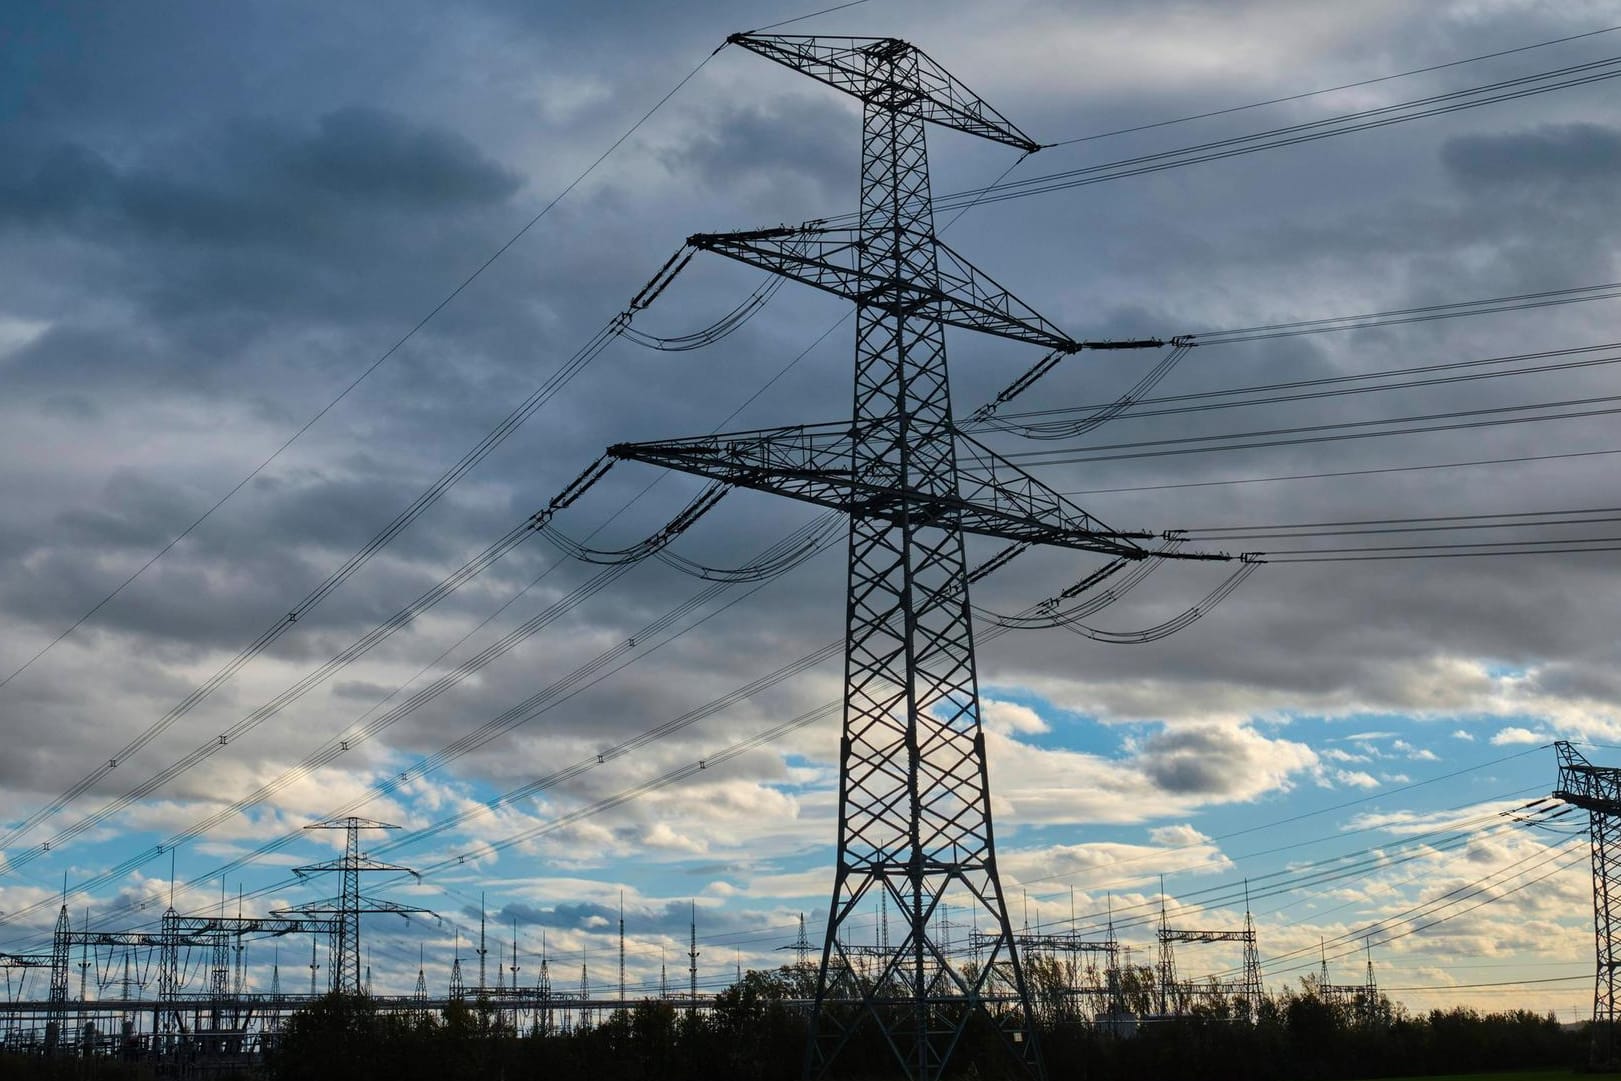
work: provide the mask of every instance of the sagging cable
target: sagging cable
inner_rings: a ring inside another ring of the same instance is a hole
[[[1060,624],[1066,629],[1094,641],[1112,644],[1144,644],[1160,640],[1188,627],[1229,596],[1260,565],[1258,561],[1245,560],[1238,569],[1198,603],[1161,624],[1134,632],[1118,632],[1102,630],[1067,620]]]
[[[1069,620],[1083,618],[1112,605],[1136,587],[1165,561],[1155,557],[1165,555],[1185,542],[1179,537],[1168,537],[1149,558],[1136,561],[1136,566],[1116,585],[1065,611],[1058,608],[1062,600],[1071,599],[1111,576],[1131,561],[1121,557],[1069,587],[1056,596],[1040,602],[1020,614],[1004,614],[974,605],[974,613],[992,625],[1006,630],[1021,629],[1048,629],[1063,625]]]
[[[1004,400],[1001,396],[991,405],[984,407],[973,415],[973,425],[1032,439],[1045,440],[1067,439],[1084,434],[1117,417],[1139,403],[1187,354],[1195,344],[1189,336],[1172,339],[1174,348],[1123,395],[1089,416],[1073,421],[1053,421],[1031,424],[1023,424],[993,417],[994,408]],[[1019,382],[1008,389],[1022,388]]]
[[[740,567],[732,568],[718,568],[699,563],[667,550],[656,552],[657,559],[673,568],[703,580],[736,584],[762,581],[794,569],[824,548],[842,522],[842,515],[836,513],[825,516],[812,526],[812,534],[799,544]]]
[[[711,345],[723,339],[741,327],[771,299],[788,279],[780,276],[774,276],[747,297],[742,303],[708,327],[685,335],[665,337],[648,334],[632,327],[627,320],[619,327],[620,334],[632,342],[657,351],[691,351]]]
[[[688,529],[716,505],[731,488],[724,481],[714,481],[659,530],[636,544],[620,550],[608,550],[592,548],[573,540],[537,516],[532,526],[567,555],[582,562],[604,565],[618,565],[640,561],[656,554]]]
[[[1052,370],[1069,353],[1064,350],[1053,350],[1039,360],[1036,364],[1003,390],[990,402],[982,406],[971,415],[970,422],[975,424],[987,422],[995,411],[1002,405],[1011,401]]]

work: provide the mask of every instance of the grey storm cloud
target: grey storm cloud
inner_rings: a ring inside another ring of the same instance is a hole
[[[518,177],[487,159],[464,138],[373,108],[349,107],[318,118],[314,131],[294,132],[266,122],[232,121],[210,142],[185,148],[166,147],[161,159],[122,167],[88,147],[70,142],[12,151],[0,191],[0,223],[16,228],[123,232],[156,240],[206,245],[248,245],[268,247],[308,242],[324,231],[347,226],[355,214],[389,209],[447,211],[506,199],[518,189]]]
[[[1449,171],[1463,183],[1474,185],[1515,183],[1586,184],[1613,184],[1621,172],[1621,132],[1612,126],[1589,123],[1545,125],[1529,131],[1505,134],[1461,136],[1447,140],[1442,149],[1442,159]]]
[[[1136,762],[1158,787],[1174,795],[1223,796],[1250,788],[1256,771],[1267,769],[1257,755],[1266,749],[1253,735],[1229,728],[1209,726],[1171,729],[1154,734],[1145,743]]]

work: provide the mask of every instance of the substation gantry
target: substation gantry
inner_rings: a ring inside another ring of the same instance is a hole
[[[1042,1020],[1053,1023],[1077,1020],[1078,1008],[1084,1009],[1092,1023],[1116,1024],[1127,1013],[1120,963],[1121,947],[1111,928],[1107,938],[1090,940],[1075,930],[1051,932],[1014,932],[1013,941],[1029,968],[1032,958],[1047,959],[1054,985],[1043,989],[1047,994],[1036,994],[1036,1011]],[[995,945],[995,936],[976,931],[968,939],[974,954]],[[1083,987],[1079,962],[1081,957],[1102,959],[1101,969],[1095,962],[1086,965],[1087,971],[1097,978],[1094,983]]]
[[[13,1042],[16,1027],[25,1015],[44,1014],[44,1041],[38,1048],[48,1055],[66,1047],[85,1052],[105,1033],[91,1033],[84,1024],[87,1009],[98,1018],[121,1017],[127,1022],[137,1015],[150,1014],[154,1052],[162,1053],[184,1043],[194,1048],[208,1042],[212,1051],[239,1052],[260,1007],[272,1013],[278,1006],[265,996],[245,995],[239,977],[232,986],[232,951],[239,953],[244,940],[304,935],[336,941],[337,921],[279,917],[185,916],[167,908],[157,931],[73,930],[65,903],[60,910],[49,955],[24,956],[0,954],[0,966],[50,969],[50,988],[44,1007],[22,1001],[7,1003],[7,1044]],[[70,998],[70,971],[75,950],[101,958],[101,951],[125,951],[126,977],[121,997],[86,1002],[83,975],[76,1004]],[[132,998],[126,965],[132,953],[149,959],[138,967],[148,972],[155,957],[157,1000]],[[208,987],[200,992],[187,991],[189,956],[199,949],[207,952]],[[80,1014],[77,1026],[67,1024],[71,1002]]]
[[[842,229],[826,223],[691,236],[690,250],[713,252],[845,298],[856,305],[854,416],[845,421],[612,446],[610,456],[662,466],[730,485],[783,495],[849,515],[849,549],[837,860],[813,1008],[805,1074],[821,1078],[857,1034],[874,1028],[911,1081],[936,1081],[971,1025],[988,1022],[1023,1073],[1043,1077],[1030,999],[997,868],[977,683],[964,536],[975,535],[1003,541],[1002,561],[1036,544],[1100,554],[1122,564],[1166,555],[1143,546],[1157,534],[1115,531],[961,431],[953,420],[944,338],[947,325],[1043,347],[1054,360],[1087,349],[1163,346],[1162,341],[1084,342],[1069,337],[937,239],[934,224],[924,126],[932,124],[1031,153],[1041,147],[915,46],[890,38],[740,34],[727,40],[856,98],[863,106],[859,225]],[[955,966],[930,929],[948,892],[964,898],[991,939],[978,967]],[[879,895],[894,903],[900,930],[877,965],[856,965],[840,931],[872,915]],[[631,307],[643,306],[669,282],[661,272]]]
[[[1617,1060],[1616,1027],[1618,969],[1621,965],[1615,950],[1616,904],[1611,891],[1611,878],[1621,866],[1621,768],[1594,766],[1566,740],[1554,743],[1558,762],[1558,782],[1552,796],[1589,812],[1596,965],[1590,1049],[1590,1064],[1607,1068]]]
[[[1365,940],[1366,961],[1364,982],[1360,984],[1335,984],[1330,981],[1325,942],[1320,941],[1320,968],[1317,990],[1318,996],[1325,1002],[1348,1009],[1354,1019],[1366,1028],[1377,1024],[1380,1018],[1379,995],[1372,958],[1372,937]]]
[[[1244,928],[1235,929],[1191,929],[1170,927],[1162,893],[1161,918],[1156,934],[1159,946],[1159,959],[1157,976],[1159,1013],[1165,1016],[1181,1015],[1192,999],[1201,994],[1236,1001],[1244,1019],[1253,1023],[1259,1019],[1264,990],[1256,933],[1251,913],[1246,908]],[[1207,943],[1238,942],[1242,944],[1241,978],[1235,983],[1213,983],[1204,989],[1178,980],[1176,972],[1175,944]]]

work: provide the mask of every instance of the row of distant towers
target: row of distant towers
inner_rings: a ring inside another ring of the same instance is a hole
[[[503,966],[498,962],[502,951],[497,946],[496,982],[492,987],[489,982],[488,960],[489,954],[487,913],[481,896],[478,945],[471,951],[478,957],[478,983],[472,988],[467,987],[462,970],[459,931],[455,938],[449,992],[452,1000],[494,991],[498,994],[507,991],[506,972],[511,974],[511,989],[517,990],[520,970],[518,919],[514,918],[509,965]],[[617,998],[625,1002],[629,996],[627,965],[627,940],[623,898],[621,892],[618,914],[618,981]],[[695,1002],[698,996],[698,960],[696,900],[689,902],[690,910],[688,962],[688,995]],[[543,993],[551,993],[553,986],[545,929],[541,933],[540,965],[537,986]],[[590,998],[589,953],[582,948],[579,991],[580,999]],[[667,960],[660,960],[659,998],[670,998]],[[425,969],[418,968],[418,993],[425,993]],[[741,978],[741,960],[739,955],[737,975]],[[801,914],[801,936],[804,919]]]

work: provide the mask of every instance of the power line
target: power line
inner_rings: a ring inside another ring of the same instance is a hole
[[[1322,443],[1605,416],[1621,412],[1621,406],[1608,406],[1603,403],[1621,402],[1621,394],[1564,400],[1354,421],[1330,422],[1281,428],[1101,444],[1044,451],[1015,452],[1006,456],[1011,460],[1037,466],[1101,462],[1253,449],[1267,449]],[[1599,407],[1533,416],[1503,416],[1499,415],[1586,405]],[[1409,425],[1387,430],[1369,430],[1392,425]]]
[[[800,22],[822,15],[848,9],[869,2],[869,0],[848,0],[846,2],[801,15],[768,24],[748,32],[754,34]]]
[[[1047,439],[1066,438],[1084,431],[1078,425],[1092,425],[1096,415],[1113,410],[1108,419],[1139,419],[1339,397],[1590,368],[1621,362],[1621,354],[1519,366],[1499,371],[1480,371],[1475,369],[1521,361],[1573,356],[1621,347],[1621,342],[1451,362],[1386,369],[1371,372],[1330,376],[1144,398],[1127,397],[1108,403],[1092,403],[1000,414],[966,428],[970,430],[989,428],[1030,438]],[[1076,414],[1088,415],[1076,423],[1051,420]],[[1380,380],[1395,380],[1374,385],[1357,385]],[[1429,376],[1397,380],[1401,376]]]
[[[969,205],[999,202],[1261,152],[1451,113],[1621,77],[1621,56],[1558,68],[1478,86],[1260,131],[975,189],[968,189],[930,199],[936,213]],[[840,225],[854,220],[858,216],[849,212],[814,220],[812,226]]]
[[[705,58],[615,140],[582,171],[400,337],[261,462],[110,592],[0,681],[0,688],[4,687],[94,616],[259,475],[411,340],[527,234],[710,62],[712,55]]]
[[[634,749],[667,736],[743,698],[751,696],[831,656],[843,645],[841,640],[828,645],[697,710],[659,726],[583,762],[585,769],[611,761]],[[553,690],[541,691],[483,726],[479,733],[526,722],[607,678],[638,658],[656,650],[668,641],[644,648],[633,657],[606,672],[599,671],[611,659],[624,656],[627,648],[634,649],[634,640],[619,644],[553,685],[553,689],[575,687],[565,697],[553,700]],[[466,736],[419,760],[407,774],[424,775],[502,733],[497,730],[471,744]],[[192,886],[282,849],[302,835],[296,829],[187,883]],[[79,884],[80,889],[102,884],[162,854],[165,844],[159,844]],[[498,798],[497,803],[519,799],[583,773],[578,764],[529,785],[521,786]],[[338,817],[360,809],[373,798],[391,793],[398,787],[390,777],[372,786],[370,792],[330,812],[326,817]],[[184,833],[179,837],[188,839],[187,833],[207,831],[234,811],[256,803],[266,793],[263,789]],[[744,598],[735,598],[675,635],[677,639]],[[9,914],[14,919],[51,906],[53,902],[48,898]],[[980,638],[987,641],[1006,631],[994,627]],[[401,842],[414,841],[426,831],[415,831],[400,838]],[[597,673],[585,686],[574,686],[579,679]],[[307,770],[301,765],[288,772],[301,776]],[[837,704],[831,703],[822,708],[832,711]],[[265,788],[279,787],[280,779]],[[793,543],[791,539],[779,542],[779,546]],[[712,595],[715,586],[702,595]],[[1002,564],[993,562],[992,569]]]
[[[261,633],[160,718],[150,724],[120,750],[14,829],[7,832],[0,846],[10,845],[42,821],[86,792],[203,701],[297,624],[434,504],[597,356],[612,338],[612,323],[602,329],[486,436],[339,567]]]
[[[327,676],[374,646],[454,589],[479,573],[524,540],[533,529],[535,516],[531,516],[499,541],[406,609],[377,627],[325,665],[306,675],[289,689],[256,710],[220,737],[219,742],[209,741],[134,790],[94,814],[70,827],[41,847],[16,855],[6,866],[6,870],[15,870],[19,864],[29,862],[60,846],[60,842],[79,835],[158,787],[216,753],[237,737],[266,720],[311,689]],[[624,570],[622,565],[619,571],[603,572],[582,591],[576,590],[538,616],[462,665],[379,718],[368,721],[363,717],[352,724],[346,732],[331,738],[301,763],[230,807],[225,808],[168,841],[170,847],[194,838],[239,811],[251,806],[323,765],[328,764],[352,745],[374,737],[383,729],[419,708],[508,650],[568,609],[574,607],[617,577]],[[846,320],[847,316],[835,322],[717,424],[718,430],[739,414],[814,350],[829,334]],[[565,489],[566,503],[561,495],[542,513],[546,516],[577,499],[583,490],[577,481]],[[662,474],[609,518],[610,523],[662,481]],[[126,871],[149,860],[153,853],[143,853],[125,861],[115,871]],[[440,655],[440,660],[493,618],[494,614]],[[392,699],[405,685],[400,685],[368,714]],[[521,709],[532,709],[540,696],[532,696]],[[544,572],[521,591],[525,592],[549,572]],[[961,211],[944,226],[948,228],[966,211]],[[393,791],[391,785],[384,785],[377,794]],[[533,718],[538,713],[530,712],[519,723]],[[340,814],[352,809],[352,805],[333,813]],[[159,844],[155,854],[161,854],[165,845]],[[778,569],[787,570],[793,564],[785,563]],[[1010,166],[999,175],[1006,176],[1014,166]],[[99,878],[105,879],[114,872],[104,872]],[[458,757],[470,747],[449,756]],[[514,710],[502,717],[515,717]],[[791,539],[773,547],[793,543]],[[426,667],[411,680],[426,672]],[[593,471],[588,469],[581,479]],[[793,561],[804,557],[804,552]]]
[[[1619,520],[1609,516],[1621,514],[1621,507],[1596,507],[1555,510],[1418,516],[1401,518],[1350,519],[1268,525],[1239,525],[1192,528],[1185,531],[1191,536],[1226,535],[1237,533],[1246,539],[1283,531],[1286,536],[1342,535],[1343,531],[1369,527],[1367,531],[1375,533],[1421,531],[1440,529],[1516,528],[1523,525],[1562,524],[1587,524]],[[1532,519],[1568,518],[1573,520],[1548,523]],[[1582,515],[1599,515],[1604,517],[1574,519]]]
[[[61,846],[60,842],[75,837],[216,753],[232,741],[276,714],[323,681],[326,677],[370,650],[430,607],[473,578],[524,541],[534,529],[535,516],[531,516],[480,555],[400,612],[375,628],[324,665],[304,676],[291,687],[261,706],[214,741],[209,741],[124,796],[70,827],[39,848],[15,855],[5,869],[11,870]],[[584,593],[576,591],[535,619],[480,654],[380,718],[351,731],[348,738],[332,737],[297,769],[303,775],[317,767],[328,763],[351,744],[373,737],[381,730],[460,682],[465,677],[504,653],[565,611],[580,603],[611,582],[621,572],[609,572],[598,576]],[[832,324],[718,423],[715,430],[719,430],[779,381],[848,318],[848,314]],[[271,789],[261,786],[248,806],[297,778],[284,773]],[[610,518],[610,523],[662,481],[662,474]],[[0,847],[36,824],[31,820],[17,827],[12,835],[0,840]],[[576,482],[565,491],[571,504],[583,491]],[[33,818],[41,820],[62,807],[43,808]],[[228,809],[210,819],[209,829],[230,814]],[[554,509],[560,509],[561,495],[542,513],[548,517]],[[709,570],[681,559],[689,572]],[[966,212],[965,207],[943,227],[948,228]],[[1015,162],[999,175],[1005,177],[1019,163]],[[113,759],[103,773],[115,768],[118,760]],[[384,704],[402,689],[403,685],[384,699]]]
[[[1489,988],[1514,988],[1526,986],[1579,981],[1592,981],[1590,973],[1581,975],[1530,979],[1511,981],[1499,981],[1467,984],[1382,987],[1381,991],[1402,992],[1443,991]]]
[[[1360,560],[1381,560],[1450,558],[1605,553],[1621,551],[1621,537],[1603,537],[1582,540],[1508,541],[1493,542],[1278,550],[1262,553],[1259,561],[1274,564],[1285,563],[1346,562]]]
[[[1478,763],[1423,780],[1388,789],[1381,792],[1276,820],[1272,820],[1231,832],[1157,850],[1132,859],[1117,861],[1110,868],[1123,866],[1159,856],[1163,854],[1230,840],[1234,838],[1350,808],[1405,792],[1411,791],[1515,760],[1548,748],[1548,743]],[[1086,872],[1082,869],[1069,872],[1061,872],[1022,881],[1024,885],[1066,879]]]
[[[1621,283],[1600,283],[1491,298],[1442,303],[1349,316],[1328,317],[1193,334],[1200,344],[1233,344],[1347,330],[1375,328],[1457,317],[1526,310],[1621,297]]]
[[[1621,57],[1614,57],[1390,105],[1347,113],[1341,115],[1050,174],[1004,184],[995,191],[971,190],[949,194],[932,200],[936,211],[952,209],[967,199],[993,203],[1210,162],[1446,114],[1621,77]],[[824,219],[834,223],[850,216]]]
[[[1144,492],[1177,489],[1324,479],[1493,465],[1516,464],[1606,456],[1621,454],[1621,448],[1611,449],[1435,463],[1289,475],[1222,479],[1202,481],[1078,490],[1061,493],[1066,496]]]
[[[1591,31],[1390,74],[1264,100],[1161,121],[1136,125],[1047,143],[1043,148],[1055,148],[1211,118],[1304,99],[1350,89],[1365,87],[1420,74],[1425,74],[1473,63],[1567,43],[1613,32],[1621,28],[1613,26]]]

